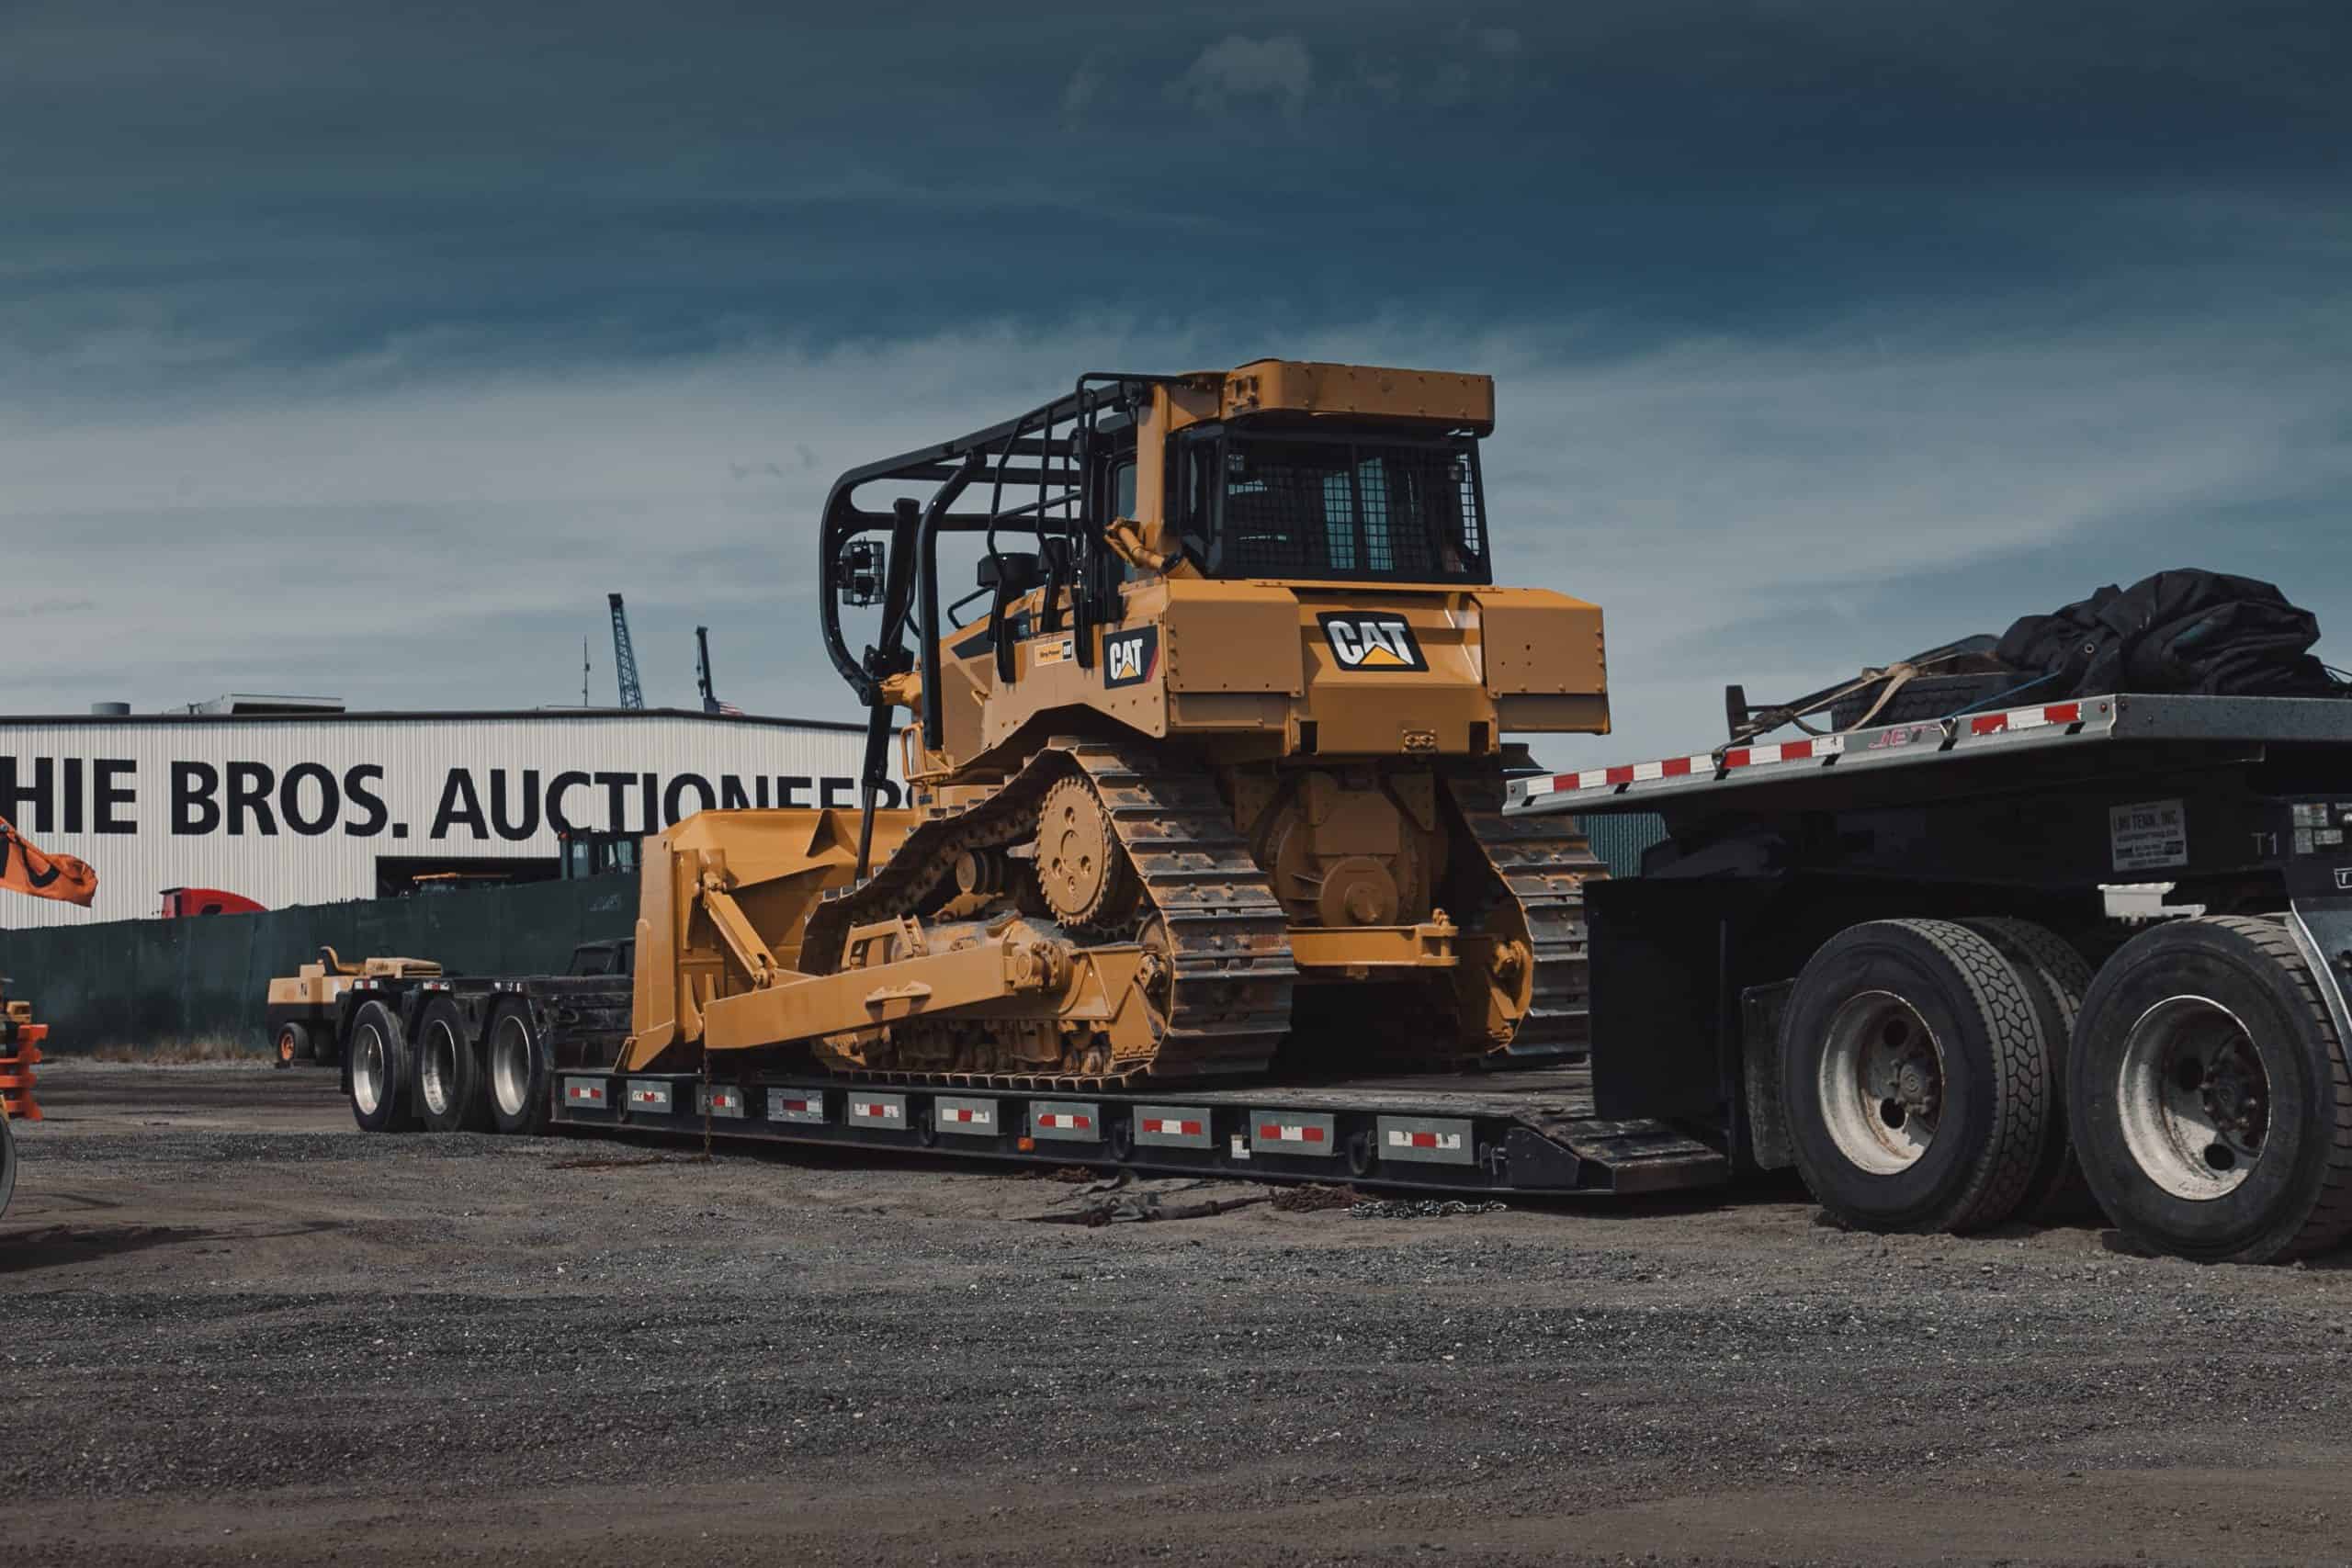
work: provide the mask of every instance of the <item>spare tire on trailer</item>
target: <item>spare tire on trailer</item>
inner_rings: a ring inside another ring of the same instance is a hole
[[[413,1106],[412,1052],[405,1028],[395,1011],[379,998],[363,1002],[352,1019],[345,1072],[355,1119],[360,1129],[370,1132],[404,1132],[413,1130],[418,1121]]]
[[[1867,922],[1841,931],[1814,953],[1794,987],[1781,1025],[1781,1089],[1797,1164],[1815,1197],[1837,1220],[1859,1228],[1884,1231],[1968,1231],[2007,1220],[2026,1197],[2049,1138],[2048,1047],[2035,1004],[2011,964],[1985,937],[1951,921],[1905,919]]]
[[[2275,1262],[2324,1250],[2352,1235],[2352,1084],[2344,1044],[2316,977],[2288,931],[2275,921],[2241,917],[2209,917],[2163,923],[2129,942],[2098,974],[2077,1025],[2069,1095],[2075,1153],[2092,1190],[2118,1228],[2148,1247],[2200,1261]]]
[[[492,1125],[481,1057],[457,1001],[445,995],[430,999],[418,1016],[413,1055],[415,1081],[414,1103],[425,1130],[433,1132],[483,1131]]]
[[[497,1002],[487,1025],[483,1051],[492,1122],[499,1133],[535,1135],[544,1132],[550,1117],[553,1071],[546,1043],[524,998],[511,996]]]

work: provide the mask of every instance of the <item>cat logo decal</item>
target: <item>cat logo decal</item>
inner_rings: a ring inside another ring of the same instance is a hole
[[[1107,636],[1103,641],[1105,687],[1116,688],[1142,683],[1155,675],[1158,660],[1158,627],[1148,626]]]
[[[1340,668],[1353,671],[1426,671],[1429,667],[1407,618],[1396,614],[1325,613],[1319,618],[1327,645]]]

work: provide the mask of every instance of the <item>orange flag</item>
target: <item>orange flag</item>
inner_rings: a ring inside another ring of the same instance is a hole
[[[48,855],[25,840],[5,818],[0,818],[0,887],[40,897],[62,900],[88,908],[96,891],[96,873],[87,863],[70,855]]]

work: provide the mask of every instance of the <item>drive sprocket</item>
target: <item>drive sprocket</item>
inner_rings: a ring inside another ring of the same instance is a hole
[[[1040,805],[1035,862],[1039,888],[1051,913],[1066,927],[1088,932],[1112,931],[1129,926],[1141,900],[1142,883],[1090,779],[1074,774],[1052,784]]]

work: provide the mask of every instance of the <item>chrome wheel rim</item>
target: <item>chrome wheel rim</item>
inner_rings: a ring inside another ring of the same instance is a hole
[[[352,1093],[355,1103],[363,1114],[374,1114],[383,1103],[386,1052],[383,1041],[376,1027],[364,1025],[355,1032],[352,1052]]]
[[[2165,1191],[2186,1200],[2203,1202],[2222,1197],[2241,1187],[2261,1158],[2269,1125],[2272,1087],[2250,1032],[2234,1013],[2208,998],[2186,995],[2165,998],[2136,1020],[2125,1042],[2116,1088],[2125,1147],[2143,1174]]]
[[[1917,1163],[1932,1145],[1943,1108],[1945,1072],[1940,1044],[1919,1014],[1907,1001],[1890,992],[1870,990],[1848,999],[1830,1020],[1817,1077],[1819,1105],[1826,1129],[1841,1154],[1857,1168],[1880,1176],[1896,1174]]]
[[[530,1078],[530,1050],[528,1032],[522,1020],[510,1013],[503,1016],[493,1032],[491,1055],[492,1090],[500,1111],[511,1118],[522,1115],[527,1108]]]
[[[435,1021],[425,1027],[418,1064],[420,1093],[427,1111],[435,1116],[446,1115],[454,1102],[457,1070],[457,1052],[460,1048],[454,1031],[444,1021]]]

